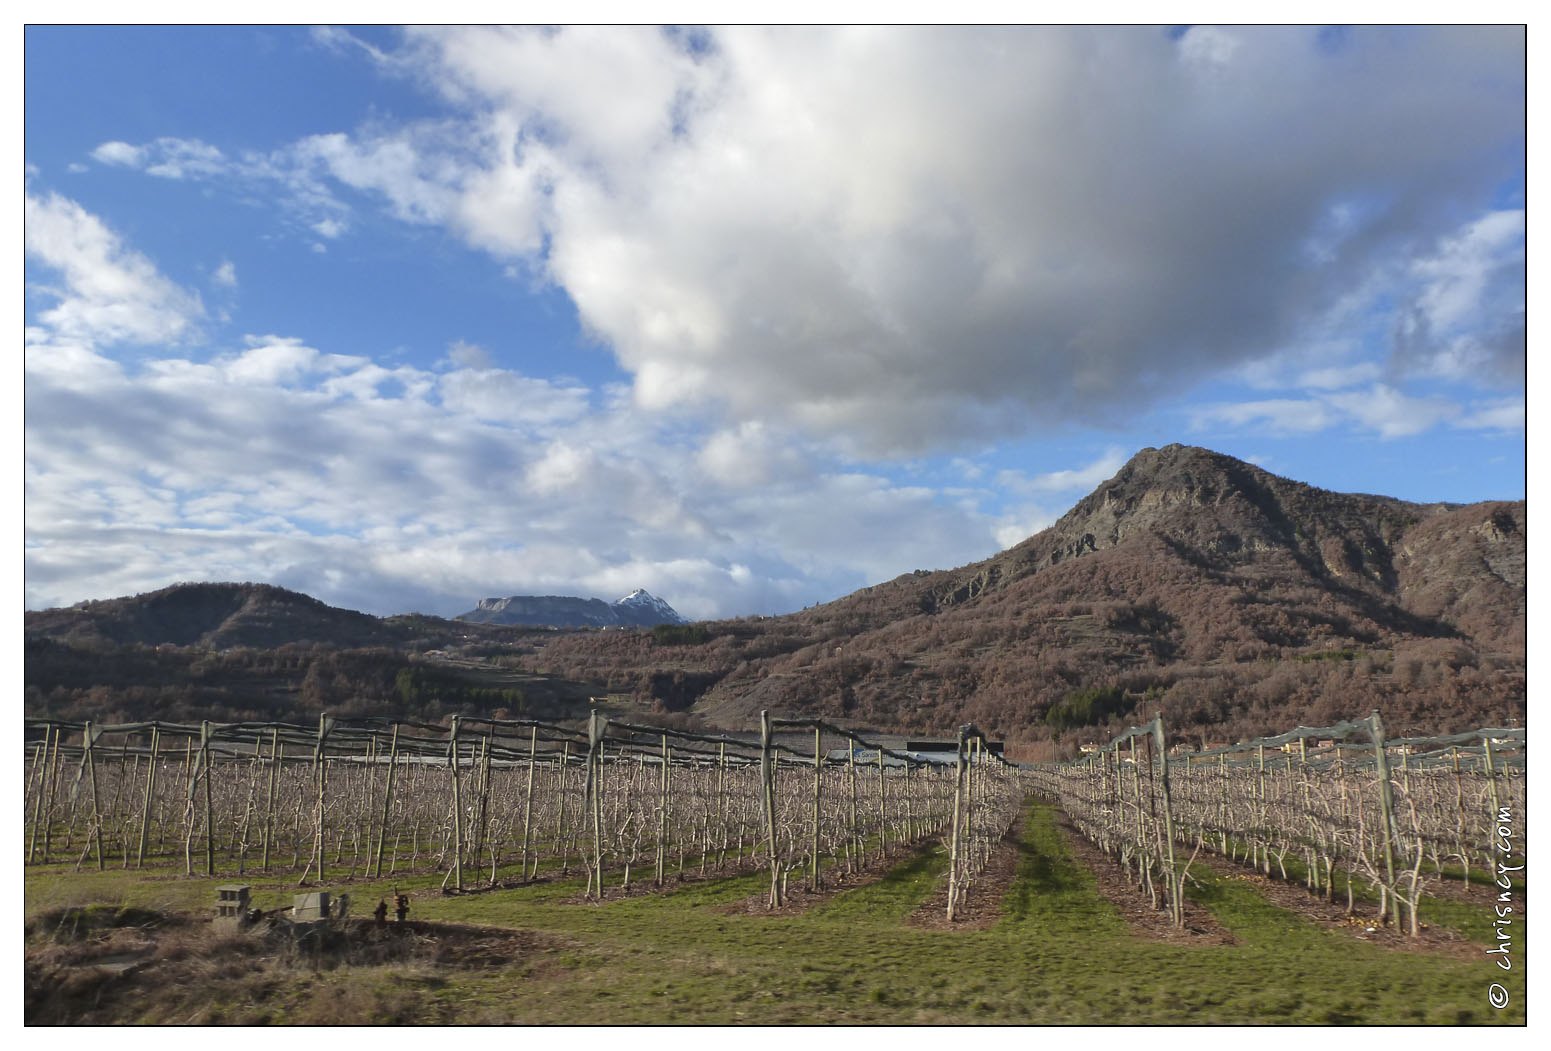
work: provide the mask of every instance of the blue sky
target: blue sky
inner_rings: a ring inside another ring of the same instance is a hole
[[[692,618],[789,612],[913,570],[984,558],[1049,524],[1142,447],[1178,442],[1208,446],[1328,489],[1460,502],[1525,497],[1524,38],[1521,30],[721,30],[690,34],[641,29],[461,30],[33,27],[26,31],[26,604],[29,610],[196,580],[267,580],[368,612],[462,613],[482,596],[550,592],[614,598],[644,586]]]

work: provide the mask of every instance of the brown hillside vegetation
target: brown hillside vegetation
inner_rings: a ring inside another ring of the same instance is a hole
[[[649,654],[647,641],[569,635],[548,645],[544,658],[570,675],[618,680],[643,663],[681,671],[685,681],[713,681],[689,707],[716,723],[747,725],[762,708],[923,732],[971,720],[1011,739],[1092,738],[1158,709],[1175,729],[1214,741],[1381,709],[1398,733],[1520,720],[1524,714],[1525,506],[1522,502],[1448,506],[1325,492],[1207,450],[1172,446],[1145,450],[1047,530],[984,562],[954,570],[913,573],[787,618],[705,624],[710,642]],[[1110,711],[1084,729],[1050,710],[1082,691],[1108,692]],[[683,694],[658,697],[665,707],[684,707]]]
[[[275,589],[238,597],[199,590],[261,585],[189,585],[169,613],[167,593],[28,615],[28,712],[63,715],[95,703],[137,718],[149,713],[97,666],[136,667],[141,694],[156,692],[155,668],[173,658],[144,651],[160,642],[182,647],[182,666],[207,673],[201,700],[173,691],[179,705],[220,714],[221,667],[239,656],[269,683],[247,708],[275,719],[343,705],[355,712],[415,713],[516,711],[537,697],[556,715],[602,693],[628,697],[663,716],[740,729],[754,724],[761,709],[905,732],[941,732],[969,720],[1012,742],[1054,741],[1063,752],[1159,711],[1175,734],[1210,743],[1381,710],[1392,733],[1440,732],[1521,721],[1525,714],[1525,504],[1419,505],[1379,496],[1336,494],[1282,478],[1218,453],[1177,445],[1143,451],[1051,527],[988,560],[958,569],[912,573],[800,613],[641,631],[524,632],[413,616],[380,621]]]

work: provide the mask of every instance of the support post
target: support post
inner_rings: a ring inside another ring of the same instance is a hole
[[[278,728],[271,728],[270,772],[266,803],[262,851],[262,870],[266,875],[269,870],[273,824],[273,808],[276,792],[278,774],[283,755],[283,747],[278,740]]]
[[[1395,892],[1394,854],[1396,834],[1393,813],[1394,803],[1384,739],[1384,729],[1379,712],[1375,709],[1370,716],[1370,729],[1375,749],[1376,769],[1382,813],[1381,822],[1383,858],[1385,869],[1387,907],[1398,928],[1401,919]]]
[[[379,836],[374,861],[374,878],[380,878],[382,861],[385,848],[385,839],[391,812],[391,804],[396,771],[397,748],[400,726],[396,721],[392,729],[390,744],[389,766],[382,806]]]
[[[1159,775],[1158,782],[1163,802],[1163,845],[1165,849],[1164,863],[1169,886],[1170,912],[1173,924],[1177,929],[1184,926],[1182,894],[1183,882],[1176,871],[1171,787],[1165,743],[1165,736],[1161,714],[1156,712],[1153,724],[1153,737],[1159,765]]]
[[[136,864],[137,869],[142,867],[148,839],[149,827],[155,789],[156,774],[159,746],[159,725],[152,724],[151,750],[148,766],[146,786]]]
[[[204,789],[206,875],[211,876],[215,875],[214,860],[214,838],[212,792],[212,772],[210,740],[211,736],[210,723],[202,720],[201,727],[201,767],[204,779]]]
[[[528,775],[523,817],[523,828],[521,848],[521,877],[525,882],[528,878],[528,857],[530,841],[530,833],[536,762],[536,747],[537,725],[530,728],[530,747],[528,759]]]
[[[821,798],[822,761],[821,744],[821,727],[816,723],[814,727],[814,769],[812,813],[811,862],[810,890],[816,892],[820,889],[819,833]]]
[[[964,783],[966,774],[965,729],[960,727],[957,748],[955,788],[950,830],[950,864],[947,919],[950,923],[954,920],[959,889],[959,865]]]
[[[102,846],[102,825],[97,782],[95,771],[94,751],[95,737],[93,723],[88,720],[85,725],[84,737],[85,757],[88,773],[92,807],[94,845],[98,869],[102,872],[105,868]]]
[[[768,710],[762,710],[760,718],[761,730],[761,774],[766,822],[768,860],[770,869],[771,885],[768,907],[779,908],[782,904],[776,833],[775,796],[775,763],[772,751],[770,720]]]
[[[452,793],[454,828],[453,833],[453,872],[455,889],[459,891],[463,890],[462,871],[463,837],[463,818],[461,792],[461,764],[459,735],[460,717],[454,714],[451,721],[449,754],[452,772]]]

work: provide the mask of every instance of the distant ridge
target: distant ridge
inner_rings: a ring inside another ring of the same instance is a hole
[[[199,646],[219,649],[237,646],[273,647],[297,642],[349,647],[396,645],[406,640],[404,628],[365,613],[332,607],[307,595],[263,583],[181,583],[135,596],[83,602],[70,607],[26,613],[26,632],[29,637],[52,637],[83,643],[156,646],[160,645]]]
[[[610,604],[601,600],[561,596],[515,596],[481,599],[475,609],[461,615],[456,619],[477,623],[542,627],[653,627],[664,624],[683,624],[687,622],[667,603],[641,588]]]

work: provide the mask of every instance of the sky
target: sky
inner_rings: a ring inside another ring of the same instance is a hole
[[[958,566],[996,553],[1050,524],[1144,446],[1201,444],[1326,489],[1451,502],[1525,498],[1525,33],[1519,28],[509,29],[30,27],[25,32],[24,603],[33,610],[200,580],[266,581],[370,613],[463,613],[487,595],[565,594],[614,599],[642,586],[691,618],[787,613],[911,571]]]

